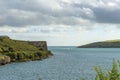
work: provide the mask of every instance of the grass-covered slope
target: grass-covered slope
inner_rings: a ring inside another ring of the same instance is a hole
[[[77,47],[80,48],[120,48],[120,40],[107,40],[109,41],[97,42],[93,43],[81,46]]]
[[[13,40],[8,37],[0,37],[0,62],[1,64],[3,60],[4,62],[7,56],[8,57],[10,58],[10,61],[24,61],[33,60],[37,60],[49,57],[51,55],[52,55],[50,51],[46,50],[40,50],[36,47],[32,45],[25,41]]]

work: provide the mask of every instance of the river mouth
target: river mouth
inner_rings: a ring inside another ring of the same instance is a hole
[[[114,59],[119,60],[120,54],[120,49],[115,48],[105,49],[107,48],[98,49],[94,48],[90,49],[83,48],[67,47],[49,47],[49,49],[53,52],[54,56],[51,57],[41,61],[33,61],[25,62],[13,63],[2,66],[0,66],[0,80],[79,80],[83,77],[84,77],[88,80],[93,79],[95,74],[94,69],[93,71],[93,66],[102,66],[103,69],[110,68],[112,63],[113,58],[116,58]]]

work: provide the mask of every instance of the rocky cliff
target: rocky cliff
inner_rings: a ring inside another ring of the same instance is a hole
[[[48,50],[47,46],[47,42],[45,41],[28,41],[28,43],[35,46],[39,48],[39,50]]]

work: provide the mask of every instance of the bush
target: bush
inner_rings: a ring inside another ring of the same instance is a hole
[[[13,60],[13,61],[17,59],[17,53],[15,52],[11,52],[4,54],[8,56]]]
[[[3,50],[0,48],[0,52],[1,54]]]
[[[94,80],[120,80],[120,73],[118,67],[119,67],[117,62],[114,60],[113,61],[113,62],[111,70],[106,71],[105,73],[102,71],[101,67],[94,67],[94,69],[96,72],[96,76]],[[81,80],[86,80],[84,79],[83,79]],[[119,62],[119,64],[120,64],[120,63]]]

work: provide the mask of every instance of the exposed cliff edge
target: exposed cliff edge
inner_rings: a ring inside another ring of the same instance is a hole
[[[51,53],[52,52],[48,50],[47,46],[47,42],[45,41],[27,41],[15,40],[11,39],[7,36],[0,36],[0,65],[5,64],[12,62],[21,61],[37,60],[40,60],[48,57],[54,55]]]
[[[28,43],[35,46],[40,50],[48,50],[47,46],[47,42],[45,41],[27,41]]]
[[[104,41],[92,43],[80,46],[77,47],[80,48],[120,48],[120,40],[106,40],[108,41]]]

